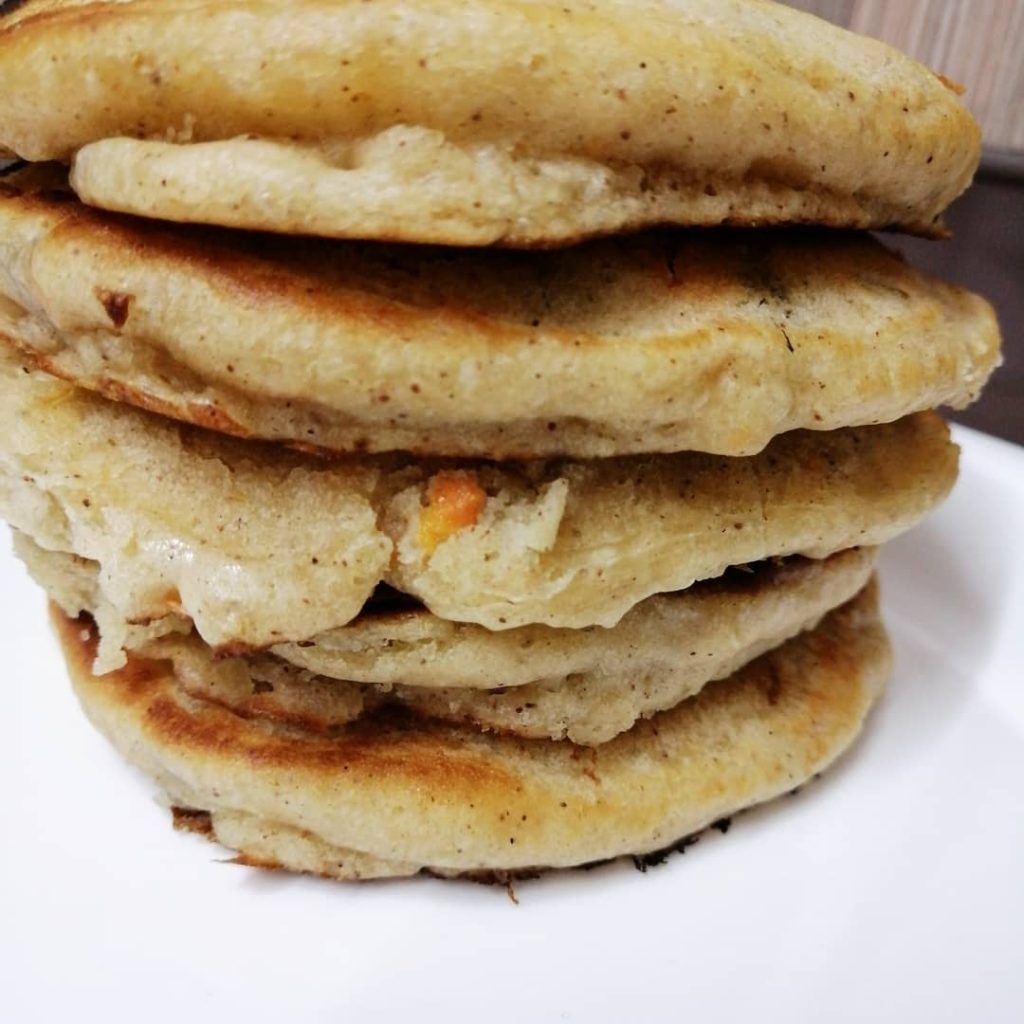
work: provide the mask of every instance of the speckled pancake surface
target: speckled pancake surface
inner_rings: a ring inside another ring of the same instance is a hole
[[[76,690],[89,718],[127,758],[154,778],[174,805],[212,814],[212,828],[250,860],[344,878],[413,873],[423,867],[449,874],[562,867],[661,848],[737,810],[786,792],[829,765],[855,738],[889,671],[889,650],[872,587],[808,631],[693,698],[596,748],[584,749],[566,741],[512,739],[395,713],[369,717],[325,737],[250,719],[183,693],[167,663],[133,657],[125,668],[99,678],[90,672],[95,637],[87,621],[55,618]]]
[[[546,245],[653,223],[754,224],[793,222],[937,232],[942,210],[968,183],[980,156],[980,131],[950,83],[880,42],[859,37],[784,6],[753,0],[456,0],[292,0],[287,5],[267,0],[28,0],[0,17],[0,145],[28,159],[72,160],[74,187],[91,204],[153,216],[294,233],[467,244]]]
[[[184,623],[173,617],[138,628],[119,622],[97,587],[97,566],[64,553],[44,551],[17,532],[14,547],[37,581],[69,617],[90,613],[101,636],[93,671],[103,673],[126,663],[120,645],[143,656],[171,661],[183,690],[243,714],[325,732],[391,703],[439,718],[510,734],[600,744],[632,726],[637,719],[674,706],[711,680],[725,677],[755,657],[817,623],[828,612],[853,597],[867,583],[874,563],[874,549],[850,550],[817,562],[798,558],[746,567],[676,594],[646,599],[610,629],[556,630],[537,626],[496,633],[474,625],[448,623],[422,609],[388,613],[365,612],[349,625],[300,644],[276,646],[271,654],[219,659]]]
[[[605,241],[559,252],[527,254],[304,241],[148,224],[88,210],[66,195],[37,189],[65,184],[53,166],[23,171],[0,180],[0,338],[50,372],[107,395],[224,432],[333,451],[411,450],[426,454],[500,458],[609,455],[691,449],[729,455],[753,454],[775,435],[797,427],[821,430],[879,422],[945,404],[961,407],[973,399],[999,360],[999,331],[985,300],[919,273],[869,237],[823,233],[740,232],[661,234]]]
[[[501,630],[536,623],[565,628],[615,625],[639,600],[721,574],[730,566],[793,553],[817,558],[853,546],[878,544],[910,527],[947,494],[957,475],[957,452],[940,417],[924,412],[887,425],[782,435],[756,456],[740,459],[694,454],[521,464],[441,463],[398,457],[353,458],[327,462],[177,426],[29,370],[0,353],[0,513],[42,546],[99,561],[102,593],[125,619],[143,622],[177,610],[187,615],[208,644],[237,651],[308,638],[353,620],[381,581],[420,599],[436,616]]]

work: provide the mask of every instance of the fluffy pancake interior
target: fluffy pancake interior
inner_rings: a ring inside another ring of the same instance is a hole
[[[730,565],[795,553],[818,557],[855,545],[875,545],[907,529],[946,495],[957,474],[957,453],[940,418],[923,413],[889,424],[821,433],[794,432],[780,437],[761,453],[741,460],[696,454],[525,464],[461,464],[488,496],[476,523],[458,530],[430,552],[419,544],[419,528],[432,478],[449,464],[405,457],[371,457],[324,462],[202,433],[102,400],[0,357],[0,512],[42,546],[98,561],[103,595],[127,621],[147,621],[180,609],[212,647],[245,650],[302,640],[352,621],[381,581],[417,597],[437,616],[501,631],[535,623],[561,628],[614,625],[638,602],[654,594],[685,589],[696,580],[718,576]]]

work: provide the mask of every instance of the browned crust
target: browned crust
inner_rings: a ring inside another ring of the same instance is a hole
[[[302,308],[307,315],[336,316],[373,323],[401,336],[419,309],[415,304],[342,281],[334,287],[312,271],[320,257],[325,263],[337,262],[337,254],[346,251],[348,266],[358,268],[362,254],[375,257],[386,252],[410,273],[418,273],[418,251],[403,247],[399,241],[347,242],[343,251],[327,240],[305,239],[301,243],[258,232],[238,233],[222,228],[152,222],[126,215],[90,209],[65,192],[24,190],[12,184],[5,194],[27,212],[47,219],[49,239],[70,249],[84,247],[97,260],[115,266],[151,262],[165,271],[212,282],[241,301],[281,300]],[[698,229],[674,235],[666,223],[646,232],[633,232],[638,242],[625,242],[626,249],[643,256],[653,276],[660,275],[669,288],[683,283],[681,254],[712,242],[699,261],[687,257],[685,287],[698,301],[737,287],[740,265],[734,254],[748,245],[761,247],[763,234],[749,238]],[[791,224],[796,234],[775,229],[768,237],[780,243],[799,238],[804,248],[790,246],[790,259],[804,259],[807,271],[830,267],[822,287],[838,287],[851,279],[834,255],[850,253],[860,270],[892,277],[894,288],[912,285],[925,276],[914,271],[901,256],[856,234],[823,231],[813,222]],[[445,318],[454,318],[466,333],[482,334],[491,346],[526,345],[535,334],[529,325],[486,318],[468,303],[451,294],[444,301]],[[495,274],[517,271],[528,256],[495,252],[467,258],[457,249],[449,253],[452,258],[490,261]],[[547,329],[568,351],[606,343],[586,330]],[[758,281],[756,255],[747,255],[749,282],[769,288],[771,281]],[[762,228],[764,220],[725,222],[723,228]],[[424,265],[446,250],[433,246],[422,251]],[[538,264],[539,275],[552,273],[557,263]],[[558,260],[557,250],[537,259]],[[124,327],[126,315],[115,326]]]
[[[175,806],[171,808],[173,826],[175,830],[200,835],[207,839],[214,840],[213,826],[210,813],[205,811]]]
[[[203,702],[208,714],[196,715],[192,706],[175,697],[176,686],[167,664],[132,655],[125,667],[102,677],[92,677],[99,632],[87,616],[73,621],[53,605],[51,613],[75,679],[88,679],[98,689],[107,689],[120,706],[140,709],[153,740],[186,749],[227,751],[250,764],[286,768],[301,763],[305,770],[316,772],[357,772],[367,779],[377,775],[403,778],[420,785],[435,787],[469,800],[477,786],[515,788],[517,779],[456,744],[443,750],[434,742],[442,732],[453,732],[433,723],[427,728],[422,718],[391,709],[373,718],[351,724],[342,737],[256,729],[238,731],[239,717],[220,706]]]
[[[145,411],[245,440],[261,440],[247,431],[216,407],[191,403],[176,403],[164,400],[142,389],[133,387],[123,382],[102,377],[92,377],[85,381],[65,371],[59,363],[46,354],[23,344],[15,337],[0,329],[0,341],[21,356],[35,368],[73,384],[86,387],[109,400],[134,406]],[[299,443],[293,443],[288,446],[311,454],[327,457],[334,453]]]
[[[827,429],[893,418],[945,400],[961,405],[972,398],[998,360],[998,327],[985,302],[915,272],[901,258],[867,239],[849,235],[764,233],[745,240],[735,234],[648,235],[563,255],[463,254],[440,250],[292,241],[213,230],[181,229],[90,211],[78,203],[17,189],[0,206],[44,270],[19,282],[24,290],[38,289],[48,313],[29,313],[32,324],[64,347],[37,353],[13,325],[0,338],[47,371],[118,401],[244,439],[264,438],[316,455],[399,449],[413,454],[522,460],[566,455],[589,457],[682,447],[749,455],[782,429]],[[199,301],[217,304],[219,317],[255,310],[285,338],[296,323],[322,333],[324,391],[305,370],[309,355],[282,346],[275,358],[296,371],[270,381],[260,347],[202,322]],[[557,308],[589,283],[603,261],[643,291],[644,317],[624,327]],[[79,327],[83,337],[105,330],[156,358],[170,376],[159,386],[146,386],[130,367],[119,371],[77,363],[75,339]],[[185,338],[210,330],[204,348],[172,356],[181,338],[167,332],[160,297],[137,297],[122,281],[135,277],[135,291],[165,279],[188,306]],[[701,400],[696,377],[724,393],[734,373],[754,394],[750,418],[692,408]],[[550,367],[527,420],[506,400],[493,405],[502,364],[523,388],[532,380],[538,355]],[[566,283],[544,325],[517,311],[547,299],[547,278]],[[55,269],[63,259],[78,260],[85,294],[64,293]],[[869,304],[868,326],[843,307],[839,324],[812,310],[820,296],[830,309],[845,302]],[[448,383],[468,364],[480,366],[480,385],[457,393]],[[453,288],[445,267],[451,262],[473,276],[467,288]],[[664,321],[700,309],[697,325],[675,329]],[[791,414],[771,398],[773,388],[792,390]],[[348,363],[377,352],[356,378]],[[643,369],[637,388],[628,393],[614,381],[634,378]],[[783,342],[794,359],[781,365],[773,354]],[[839,366],[863,384],[860,391],[843,381]],[[244,381],[234,372],[237,360],[251,362]],[[561,373],[569,390],[554,388]],[[405,287],[422,277],[432,285]],[[771,314],[747,313],[765,304]]]
[[[286,787],[274,812],[265,801],[255,813],[286,828],[306,828],[323,842],[366,851],[370,856],[431,866],[445,874],[473,871],[532,871],[545,866],[562,866],[624,853],[622,835],[634,850],[657,850],[743,806],[786,792],[829,763],[851,741],[879,690],[888,664],[884,635],[876,619],[876,593],[872,588],[827,618],[822,627],[753,662],[734,676],[598,748],[584,749],[564,741],[516,741],[386,712],[325,737],[250,722],[180,693],[166,664],[133,658],[124,670],[94,678],[89,670],[95,638],[88,623],[54,616],[75,685],[89,715],[123,749],[157,759],[169,773],[195,762],[203,790],[210,785]],[[397,828],[406,841],[417,835],[412,849],[350,831],[354,815],[371,830]],[[472,860],[449,856],[468,825],[475,833]],[[692,802],[707,810],[683,827],[667,824]],[[706,767],[687,768],[694,742],[707,754]],[[552,852],[551,842],[591,850],[589,857]],[[312,825],[323,812],[343,818],[343,839],[336,824]],[[292,808],[309,800],[321,808],[309,819],[311,803],[295,822]],[[427,853],[432,844],[448,853]],[[686,775],[681,792],[676,772]]]

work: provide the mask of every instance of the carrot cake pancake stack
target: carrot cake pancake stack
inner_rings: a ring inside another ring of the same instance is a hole
[[[745,0],[432,0],[119,0],[30,0],[0,8],[0,147],[24,161],[0,179],[0,503],[20,556],[49,595],[73,682],[86,713],[126,757],[152,776],[184,819],[253,863],[352,879],[418,873],[499,877],[661,849],[733,812],[790,790],[828,765],[853,741],[884,684],[890,659],[872,574],[878,546],[912,526],[950,491],[958,454],[933,407],[971,402],[998,361],[998,328],[984,300],[916,272],[863,229],[942,235],[941,211],[967,186],[980,154],[979,132],[951,84],[887,47],[775,4]]]

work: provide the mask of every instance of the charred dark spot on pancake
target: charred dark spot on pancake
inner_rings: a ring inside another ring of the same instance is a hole
[[[686,836],[674,843],[661,849],[644,854],[631,856],[635,868],[642,873],[646,873],[649,867],[659,867],[666,862],[671,854],[676,853],[683,854],[691,846],[699,842],[702,832]]]
[[[178,831],[193,833],[212,839],[213,835],[213,826],[209,812],[196,809],[177,807],[171,808],[174,829]]]
[[[134,296],[127,293],[96,287],[94,293],[101,304],[114,327],[118,329],[123,328],[129,316],[131,304],[134,300]]]
[[[513,883],[536,880],[545,874],[550,873],[552,869],[544,867],[513,869],[477,869],[450,875],[427,867],[421,870],[422,875],[443,879],[452,878],[481,885],[504,888],[511,902],[518,906],[519,901],[513,888]]]

